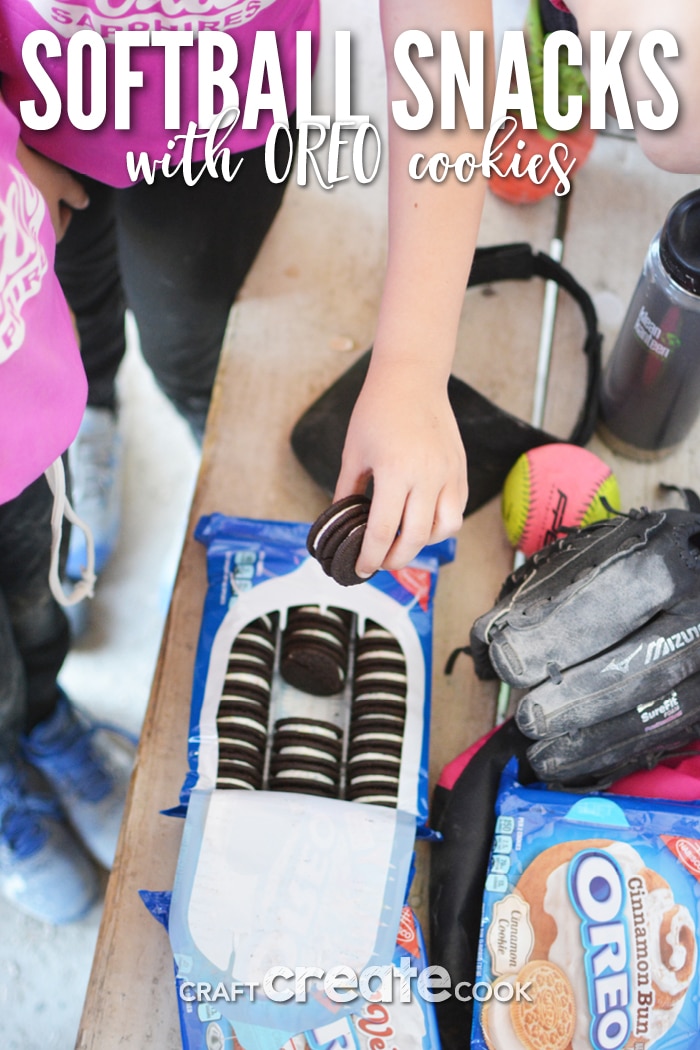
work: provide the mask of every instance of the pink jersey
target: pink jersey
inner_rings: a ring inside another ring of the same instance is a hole
[[[19,133],[19,126],[0,98],[0,503],[13,498],[47,469],[54,460],[64,452],[76,434],[86,403],[87,383],[69,313],[53,269],[55,240],[45,201],[20,168],[15,156]]]
[[[318,48],[319,0],[0,0],[0,72],[3,94],[11,110],[18,116],[20,100],[35,100],[39,114],[46,109],[43,95],[27,72],[22,57],[22,45],[32,30],[50,30],[61,43],[61,56],[48,59],[41,50],[40,61],[64,102],[60,119],[55,127],[42,131],[23,128],[23,141],[63,165],[111,185],[126,186],[132,181],[125,161],[126,151],[145,152],[153,160],[162,160],[175,136],[186,132],[191,121],[198,121],[198,43],[196,34],[204,30],[223,32],[234,38],[239,54],[233,77],[243,108],[257,32],[274,31],[287,111],[291,114],[296,104],[296,33],[305,30],[312,33],[314,59]],[[179,49],[180,129],[165,129],[165,52],[162,46],[139,47],[131,52],[130,68],[143,74],[143,87],[133,88],[129,130],[115,130],[114,105],[114,34],[122,30],[189,30],[195,34],[193,45]],[[71,37],[85,28],[96,32],[107,41],[107,117],[100,126],[88,131],[75,130],[66,116],[67,74],[66,48]],[[224,143],[234,153],[263,144],[275,119],[269,109],[262,109],[254,129],[244,129],[240,119]],[[205,140],[199,137],[194,143],[193,160],[204,160]]]

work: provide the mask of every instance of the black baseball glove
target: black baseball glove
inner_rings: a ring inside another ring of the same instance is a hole
[[[507,579],[493,608],[474,623],[469,644],[479,678],[497,677],[526,693],[519,699],[515,718],[520,731],[536,741],[528,750],[528,760],[539,779],[574,786],[599,786],[635,769],[651,765],[700,735],[700,513],[675,508],[657,511],[636,510],[572,532],[532,556]]]

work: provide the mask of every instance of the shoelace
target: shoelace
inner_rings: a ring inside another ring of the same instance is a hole
[[[54,597],[62,606],[73,606],[85,598],[93,596],[96,579],[94,541],[90,528],[75,512],[68,499],[66,491],[65,474],[62,460],[59,456],[45,473],[54,498],[51,519],[52,538],[51,543],[51,558],[49,574],[49,586]],[[86,542],[87,564],[82,570],[81,577],[68,595],[64,590],[59,575],[59,558],[64,517],[84,532]]]
[[[61,819],[61,813],[56,801],[47,796],[29,795],[24,792],[24,785],[18,774],[0,785],[0,803],[5,810],[0,823],[0,836],[20,860],[30,856],[40,848],[46,839],[47,833],[41,822],[42,817]]]

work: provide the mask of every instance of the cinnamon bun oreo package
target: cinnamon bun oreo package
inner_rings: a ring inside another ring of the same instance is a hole
[[[696,1046],[700,1029],[700,976],[698,970],[698,941],[700,926],[700,804],[613,795],[578,796],[516,783],[512,763],[504,774],[497,806],[497,820],[485,889],[476,988],[483,988],[475,1006],[471,1047],[491,1050],[538,1047],[562,1050],[661,1050]]]
[[[379,573],[360,586],[345,588],[328,576],[306,548],[309,525],[212,516],[200,520],[195,535],[207,548],[208,586],[195,665],[188,747],[189,768],[180,798],[185,825],[169,916],[169,933],[179,975],[209,987],[234,982],[257,991],[218,1003],[218,1010],[238,1031],[243,1024],[275,1030],[279,1046],[295,1034],[327,1025],[352,1012],[352,1004],[330,1000],[317,980],[308,996],[280,999],[265,979],[276,966],[293,972],[312,965],[323,974],[342,964],[358,975],[369,966],[391,964],[410,878],[416,835],[426,835],[433,597],[440,563],[453,558],[453,541],[427,548],[406,570]]]

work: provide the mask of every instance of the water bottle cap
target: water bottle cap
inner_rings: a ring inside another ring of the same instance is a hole
[[[700,295],[700,191],[693,191],[682,198],[673,206],[666,219],[661,232],[659,248],[661,263],[675,282],[685,290],[696,295]]]

